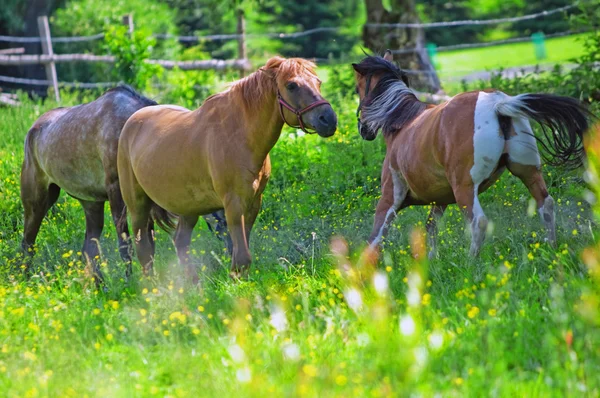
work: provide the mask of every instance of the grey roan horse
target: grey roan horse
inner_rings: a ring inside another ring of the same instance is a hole
[[[125,207],[121,194],[117,171],[117,152],[119,137],[124,124],[133,113],[144,107],[157,105],[157,103],[140,95],[129,86],[119,86],[109,90],[93,102],[71,107],[54,109],[45,113],[33,124],[25,139],[25,154],[21,176],[21,197],[24,209],[24,231],[22,248],[26,254],[33,255],[33,248],[42,220],[58,198],[61,189],[79,201],[84,209],[86,220],[86,233],[82,251],[87,260],[92,263],[95,278],[98,283],[103,278],[96,259],[99,254],[99,242],[104,222],[104,202],[109,200],[112,217],[117,229],[120,256],[127,264],[126,276],[131,275],[131,245],[125,213]],[[226,231],[225,216],[220,212],[206,218],[210,228],[220,233]],[[226,237],[226,245],[230,248],[230,239]],[[152,222],[149,227],[152,231],[154,226]]]

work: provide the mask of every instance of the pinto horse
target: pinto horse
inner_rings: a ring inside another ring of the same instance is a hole
[[[379,130],[383,132],[387,148],[381,176],[382,195],[377,205],[373,229],[369,241],[371,249],[377,249],[398,210],[411,205],[433,205],[427,223],[430,257],[435,256],[436,221],[443,213],[448,204],[457,203],[470,223],[471,235],[470,255],[477,256],[485,237],[488,221],[477,196],[494,183],[506,168],[523,182],[536,202],[539,214],[547,230],[549,243],[556,242],[554,200],[548,193],[542,174],[537,142],[528,120],[534,120],[542,126],[546,138],[538,142],[549,152],[549,163],[576,167],[580,165],[583,153],[582,138],[588,127],[588,117],[592,115],[575,99],[545,94],[525,94],[510,96],[498,90],[473,91],[460,94],[439,105],[426,104],[418,100],[409,88],[406,74],[393,63],[389,50],[384,57],[368,56],[358,64],[353,64],[360,101],[357,114],[359,132],[365,140],[374,140]]]
[[[314,71],[316,65],[303,59],[274,57],[264,67],[234,84],[224,92],[209,97],[200,108],[193,111],[173,106],[158,106],[139,110],[125,124],[119,143],[118,165],[122,194],[131,217],[138,257],[146,274],[152,273],[154,250],[148,230],[152,209],[161,208],[167,211],[156,211],[156,215],[174,214],[179,216],[174,242],[180,263],[185,266],[188,276],[197,282],[198,274],[190,263],[189,252],[191,234],[199,216],[223,208],[233,244],[232,263],[232,276],[239,276],[246,271],[250,263],[249,236],[261,205],[261,198],[271,172],[269,153],[279,138],[284,123],[292,123],[305,131],[310,128],[323,137],[329,137],[336,131],[337,117],[330,105],[320,94],[320,81]]]
[[[120,222],[125,208],[120,189],[117,168],[117,153],[119,137],[123,126],[129,117],[141,108],[157,105],[154,101],[140,95],[128,86],[123,85],[109,90],[97,99],[87,104],[50,110],[38,118],[29,131],[25,140],[25,154],[21,175],[21,197],[24,209],[24,232],[21,249],[31,256],[34,252],[33,247],[44,217],[57,200],[61,189],[79,201],[84,209],[86,220],[86,232],[82,252],[92,264],[96,282],[101,280],[102,274],[95,261],[100,252],[98,244],[104,224],[104,203],[109,200],[112,217],[117,229],[120,256],[127,264],[127,276],[131,274],[130,242],[127,222]],[[212,229],[225,232],[226,228],[222,215],[216,214],[206,221],[213,222]],[[149,224],[149,231],[154,227]]]

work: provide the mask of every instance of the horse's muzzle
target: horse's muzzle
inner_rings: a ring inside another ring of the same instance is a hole
[[[366,125],[361,124],[360,126],[359,124],[359,132],[361,136],[364,140],[371,141],[375,139],[377,135],[377,132],[372,130],[365,126]]]
[[[318,113],[314,119],[313,126],[318,135],[322,137],[329,137],[333,135],[337,129],[337,116],[330,105],[325,105],[320,108]]]

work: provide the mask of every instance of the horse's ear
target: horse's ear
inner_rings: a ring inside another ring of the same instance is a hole
[[[393,55],[391,51],[392,50],[387,49],[384,54],[383,59],[390,62],[393,62]]]
[[[405,84],[408,87],[410,87],[410,84],[408,76],[406,73],[402,72],[401,75],[401,79]]]
[[[266,70],[267,69],[278,68],[285,60],[286,59],[280,56],[276,56],[271,58],[270,58],[265,65]]]
[[[264,67],[260,68],[261,71],[266,74],[270,77],[274,78],[276,76],[278,68],[280,67],[285,60],[285,58],[278,56],[276,56],[268,60]]]
[[[352,65],[353,69],[359,74],[364,76],[363,71],[360,65],[355,63],[352,63]]]
[[[261,67],[263,68],[259,68],[259,71],[264,74],[270,78],[274,79],[276,76],[276,69],[267,68],[265,67]]]

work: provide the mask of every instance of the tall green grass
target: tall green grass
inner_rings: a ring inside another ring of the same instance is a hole
[[[380,263],[374,268],[356,263],[369,231],[379,191],[379,175],[384,153],[383,141],[363,142],[355,128],[355,100],[341,97],[334,102],[340,121],[337,135],[327,140],[286,130],[272,153],[273,175],[250,243],[254,260],[249,279],[233,283],[226,274],[229,261],[219,241],[200,224],[191,247],[201,272],[201,284],[191,287],[178,265],[169,237],[163,232],[157,233],[156,278],[142,279],[137,262],[135,277],[127,284],[117,250],[115,232],[108,217],[101,242],[108,281],[106,290],[96,290],[86,274],[78,252],[84,236],[84,216],[78,203],[64,194],[44,222],[38,240],[34,277],[25,277],[20,270],[19,244],[23,225],[19,193],[19,174],[25,133],[38,115],[55,105],[26,102],[20,108],[0,109],[0,388],[3,396],[193,397],[198,396],[403,396],[410,395],[529,396],[599,396],[599,333],[580,313],[582,291],[590,282],[579,255],[597,232],[578,175],[547,168],[544,175],[557,204],[558,248],[549,247],[525,187],[508,173],[480,197],[485,211],[492,223],[480,258],[470,258],[463,217],[457,207],[451,205],[440,223],[439,256],[429,263],[412,257],[420,252],[427,207],[403,209],[393,226]]]

